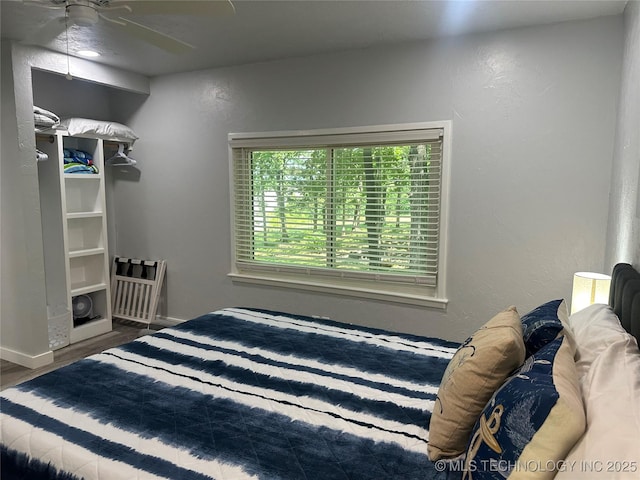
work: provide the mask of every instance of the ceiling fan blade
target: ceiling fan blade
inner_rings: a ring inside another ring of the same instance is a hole
[[[168,52],[178,54],[190,51],[195,48],[194,46],[170,36],[130,20],[122,18],[118,18],[104,23],[114,28],[119,29],[128,34],[160,48]]]
[[[235,10],[230,0],[198,0],[194,1],[188,0],[113,0],[109,2],[110,8],[127,7],[131,10],[131,14],[138,15],[157,14],[172,15],[219,16],[229,14],[233,14]]]
[[[27,5],[36,6],[41,8],[52,9],[63,9],[66,7],[65,3],[59,3],[55,4],[51,3],[44,3],[40,1],[36,0],[12,0],[15,1],[22,1],[23,4]]]
[[[41,27],[28,35],[21,43],[29,45],[45,45],[54,39],[63,32],[66,30],[65,16],[54,18],[46,23]]]

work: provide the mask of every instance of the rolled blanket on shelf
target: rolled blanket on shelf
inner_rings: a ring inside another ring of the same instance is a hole
[[[44,130],[56,128],[60,123],[60,118],[54,113],[34,105],[33,107],[34,117],[34,123],[37,130]]]
[[[83,164],[89,166],[93,165],[93,160],[92,155],[87,152],[81,150],[70,148],[64,148],[63,151],[65,164],[70,163],[76,163]]]
[[[64,173],[97,174],[99,169],[94,165],[92,155],[85,151],[72,148],[63,148],[64,160]]]

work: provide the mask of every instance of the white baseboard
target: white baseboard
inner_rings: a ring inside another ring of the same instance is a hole
[[[160,316],[156,316],[155,320],[153,323],[154,325],[158,325],[162,326],[167,327],[175,326],[186,321],[185,319],[181,319],[173,317]]]
[[[0,347],[0,358],[7,361],[32,369],[40,368],[54,362],[54,353],[50,350],[41,354],[33,356],[12,350],[5,347]]]

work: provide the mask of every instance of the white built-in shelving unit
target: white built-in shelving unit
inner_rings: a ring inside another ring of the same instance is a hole
[[[74,343],[110,331],[112,327],[109,264],[105,194],[104,157],[104,145],[101,139],[70,136],[61,130],[50,134],[37,134],[36,139],[37,148],[47,154],[50,159],[38,163],[45,266],[45,278],[49,318],[68,327],[68,343]],[[98,170],[97,174],[77,173],[64,173],[64,148],[73,148],[90,153]],[[88,295],[92,301],[93,309],[89,320],[81,323],[71,315],[73,298],[80,295]],[[64,347],[64,342],[54,342],[52,348]]]

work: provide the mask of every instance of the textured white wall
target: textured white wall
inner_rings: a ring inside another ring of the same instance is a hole
[[[30,91],[30,70],[12,68],[13,54],[10,43],[2,41],[1,87],[2,93],[1,111],[2,117],[1,125],[2,147],[0,172],[1,186],[1,233],[0,237],[1,262],[0,317],[0,353],[2,357],[16,362],[23,358],[34,367],[52,361],[52,355],[48,353],[48,338],[42,243],[35,148],[35,141],[33,133],[33,113],[31,109],[31,127],[15,120],[32,108],[15,101],[14,92]],[[30,129],[30,143],[20,142],[20,136]],[[32,156],[25,157],[24,153],[31,145]]]
[[[62,119],[73,116],[105,120],[113,119],[110,106],[110,96],[111,88],[78,79],[68,80],[62,75],[35,70],[32,71],[33,103],[55,113]]]
[[[135,112],[128,108],[126,120],[142,136],[135,149],[140,174],[119,172],[114,182],[119,254],[163,258],[169,260],[165,301],[160,314],[185,319],[221,307],[233,305],[254,306],[328,316],[340,320],[461,340],[501,308],[514,303],[522,313],[544,301],[569,295],[572,275],[575,270],[601,270],[604,265],[610,179],[623,44],[623,25],[620,17],[515,30],[433,42],[370,49],[153,78],[150,98]],[[230,269],[228,132],[305,129],[438,120],[453,120],[453,137],[447,297],[451,300],[447,312],[262,287],[234,285],[226,276]]]
[[[640,1],[629,1],[624,13],[625,36],[624,41],[624,52],[615,144],[615,149],[612,173],[611,194],[607,242],[607,264],[609,268],[619,262],[632,263],[640,269],[640,58]]]

